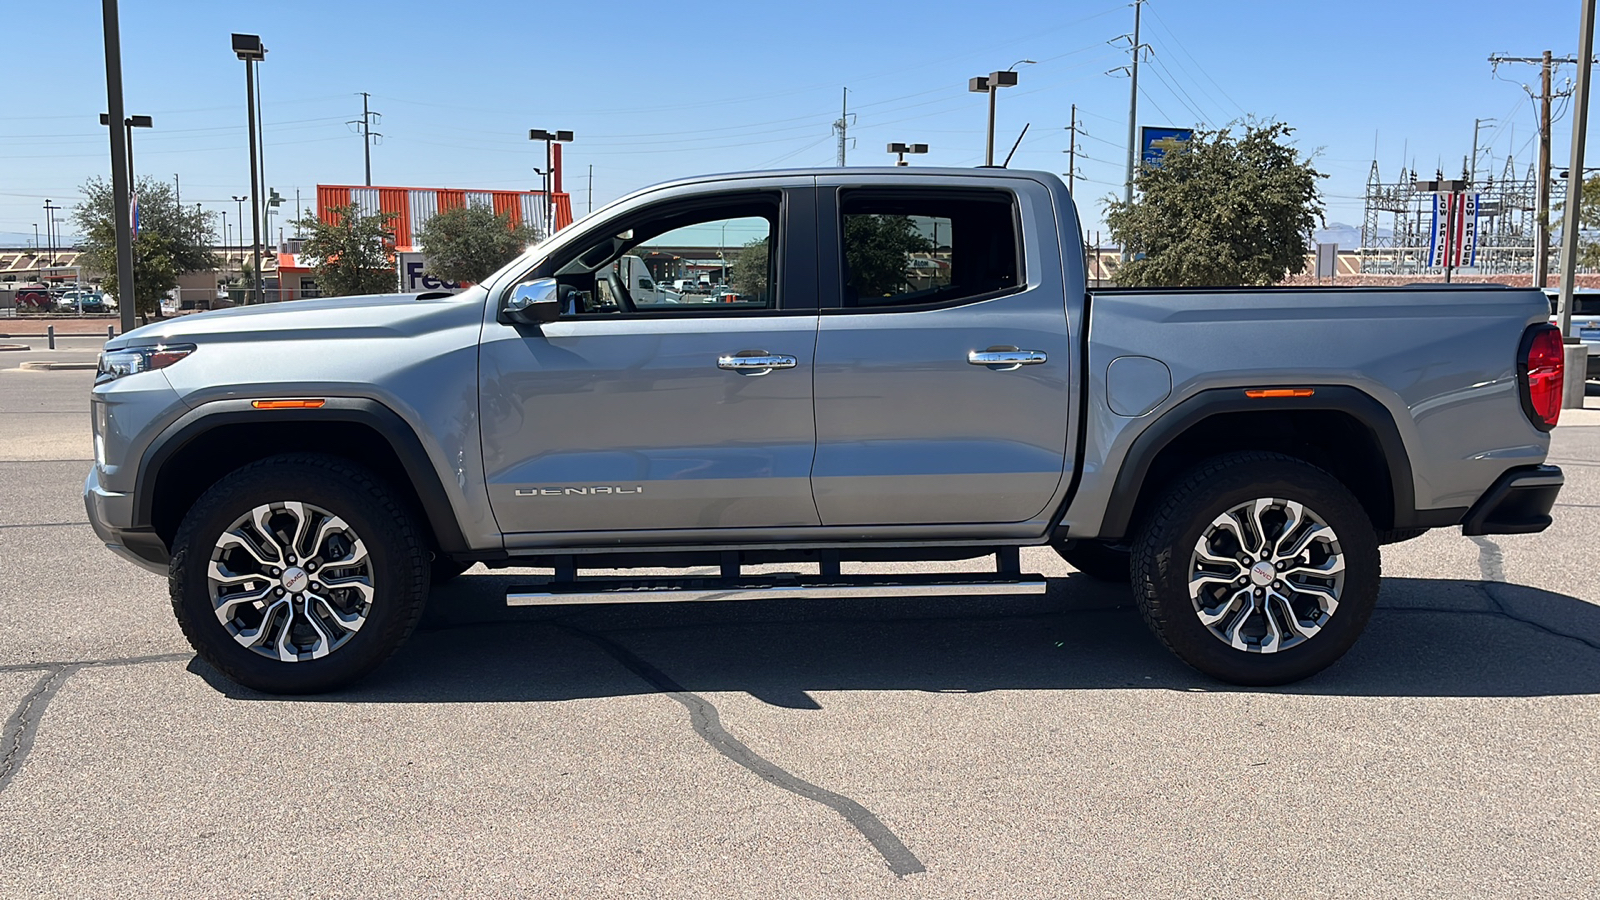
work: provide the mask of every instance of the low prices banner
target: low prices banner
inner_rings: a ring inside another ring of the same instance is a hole
[[[1433,198],[1433,205],[1428,266],[1433,267],[1469,267],[1475,265],[1480,199],[1480,194],[1448,193],[1436,193]]]

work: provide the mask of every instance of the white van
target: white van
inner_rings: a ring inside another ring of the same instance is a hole
[[[667,304],[678,304],[681,300],[681,295],[655,283],[643,259],[634,255],[627,255],[620,258],[614,265],[614,270],[636,306],[649,306]]]

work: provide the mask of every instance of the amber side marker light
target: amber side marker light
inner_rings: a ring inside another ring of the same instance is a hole
[[[1314,389],[1251,389],[1244,392],[1247,397],[1253,399],[1276,398],[1301,398],[1314,396]]]
[[[258,400],[252,401],[252,406],[257,409],[312,409],[321,408],[327,402],[323,399],[275,399],[273,400]]]

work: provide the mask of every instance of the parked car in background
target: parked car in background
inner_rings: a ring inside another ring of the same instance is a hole
[[[52,306],[50,291],[47,285],[39,283],[21,285],[17,290],[16,299],[16,304],[19,309],[28,309],[48,311]]]
[[[1574,291],[1570,336],[1578,338],[1585,346],[1588,354],[1586,377],[1590,379],[1600,379],[1600,291]],[[1552,312],[1549,322],[1559,327],[1559,289],[1546,288],[1545,293],[1550,299]]]

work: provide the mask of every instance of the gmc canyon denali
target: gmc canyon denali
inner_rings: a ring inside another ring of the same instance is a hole
[[[688,179],[643,190],[595,212],[463,293],[337,298],[245,307],[156,322],[107,342],[91,398],[95,455],[84,496],[96,534],[115,552],[168,578],[176,619],[199,655],[236,682],[270,692],[318,692],[350,683],[387,659],[414,629],[433,583],[480,563],[554,570],[507,593],[509,605],[821,597],[1042,593],[1045,580],[1020,571],[1019,547],[1048,545],[1089,576],[1130,582],[1140,611],[1160,640],[1195,669],[1237,684],[1271,685],[1305,677],[1338,660],[1365,627],[1379,590],[1380,545],[1457,524],[1465,535],[1544,530],[1563,475],[1543,462],[1559,412],[1562,348],[1540,292],[1499,288],[1087,290],[1077,212],[1061,180],[1040,172],[893,168],[763,172]],[[674,248],[726,246],[717,274],[731,291],[675,303],[637,302],[619,274],[622,257],[672,259]],[[841,575],[841,563],[985,558],[992,575]],[[717,576],[602,578],[583,569],[715,567]],[[806,575],[745,575],[745,565],[805,563]]]

